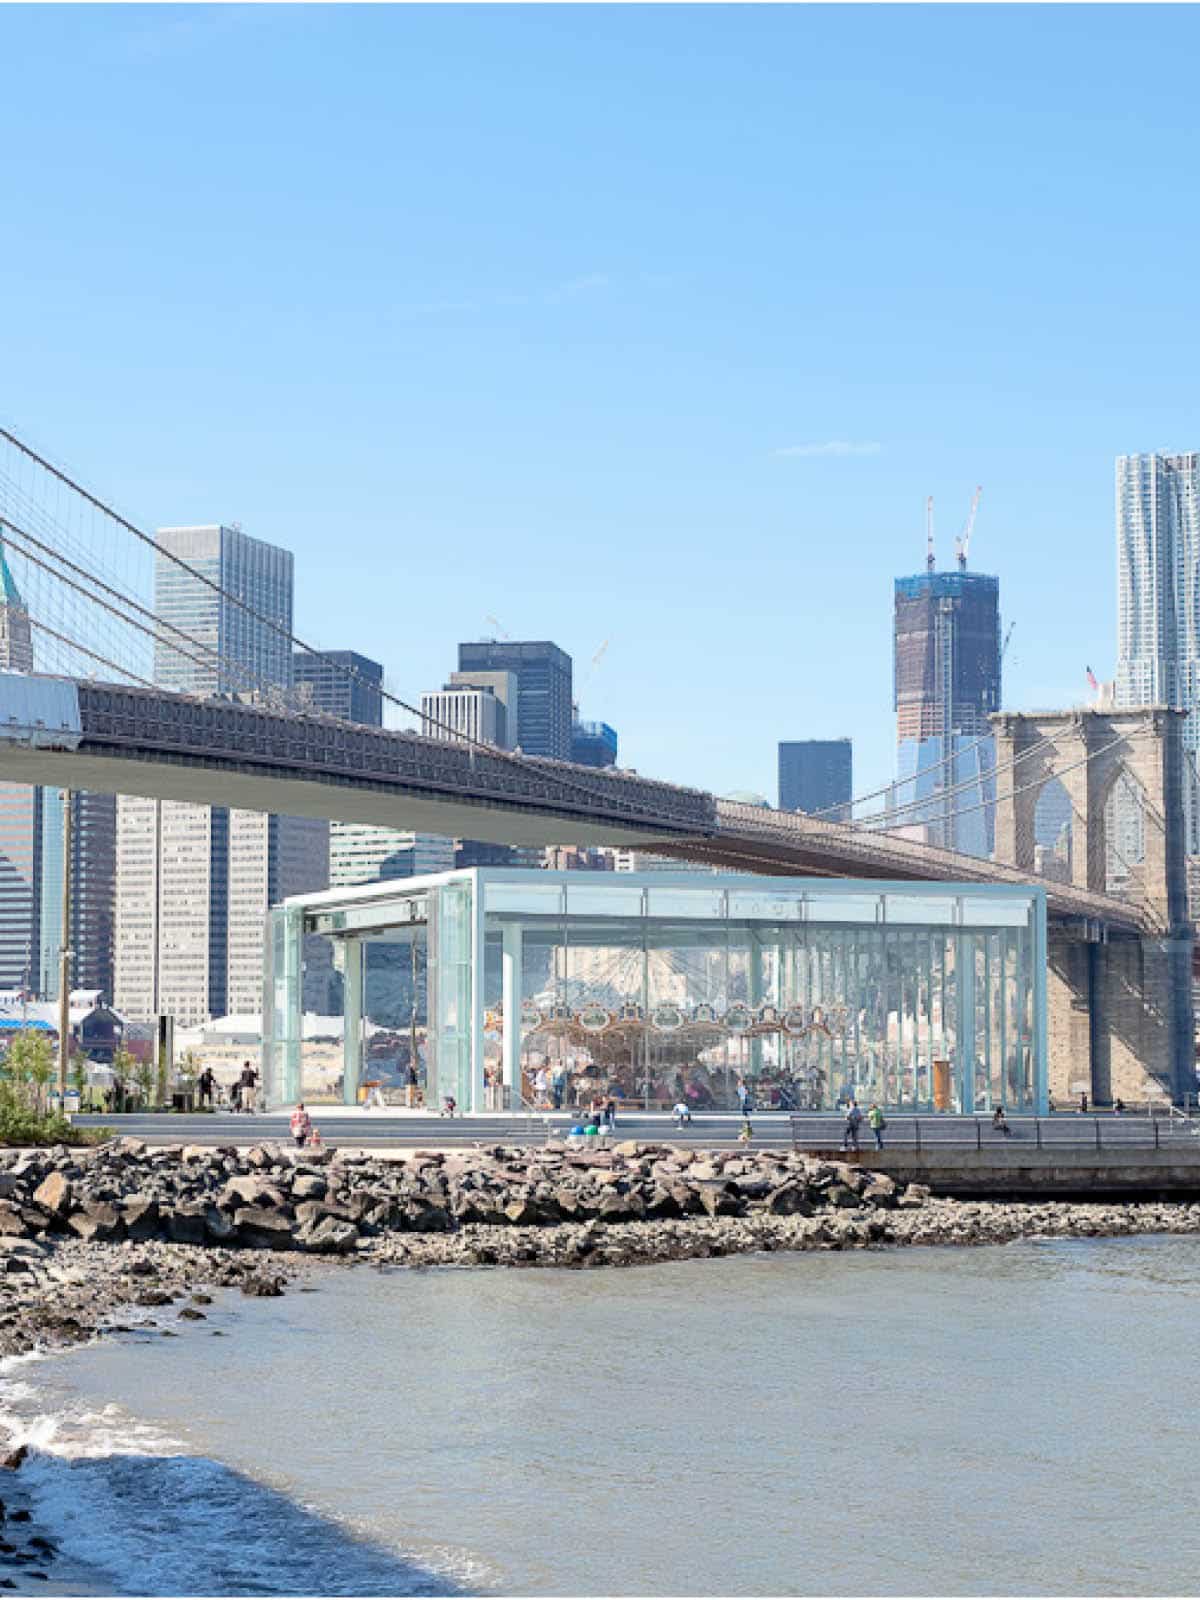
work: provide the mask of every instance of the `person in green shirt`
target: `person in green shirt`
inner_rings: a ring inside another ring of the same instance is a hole
[[[886,1120],[882,1109],[876,1102],[872,1102],[868,1112],[868,1123],[874,1137],[877,1150],[883,1150],[884,1146],[882,1134],[886,1126]]]

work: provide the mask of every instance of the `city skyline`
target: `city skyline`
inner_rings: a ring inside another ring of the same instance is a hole
[[[777,740],[854,733],[859,787],[872,790],[893,777],[888,629],[893,576],[921,566],[926,495],[933,494],[943,566],[977,483],[985,485],[971,564],[1000,576],[1014,641],[1005,664],[1011,705],[1066,704],[1086,697],[1085,667],[1110,678],[1115,661],[1111,467],[1120,452],[1188,449],[1200,431],[1187,319],[1146,319],[1150,307],[1186,303],[1196,221],[1172,199],[1190,183],[1196,140],[1185,109],[1127,70],[1132,53],[1200,42],[1200,20],[1189,8],[1094,11],[1085,35],[1055,8],[771,8],[687,15],[679,12],[555,10],[462,18],[435,8],[265,9],[251,21],[237,7],[179,30],[168,13],[12,11],[5,21],[14,54],[26,61],[2,112],[12,139],[37,145],[41,179],[14,178],[27,249],[2,262],[8,411],[147,526],[233,515],[298,558],[297,613],[317,642],[386,660],[392,685],[411,702],[443,679],[450,645],[475,634],[553,637],[581,666],[612,639],[579,709],[620,729],[622,763],[682,783],[771,793]],[[176,114],[217,79],[224,113],[195,141]],[[89,227],[73,226],[55,195],[83,184]],[[1126,117],[1098,118],[1096,92],[1119,84]],[[1136,231],[1111,203],[1126,189],[1143,199]],[[83,314],[67,289],[80,280],[105,315]],[[36,93],[44,72],[62,87],[57,105]],[[837,705],[823,690],[836,664]]]

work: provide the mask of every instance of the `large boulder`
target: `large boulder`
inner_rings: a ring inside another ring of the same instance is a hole
[[[262,1207],[246,1206],[234,1212],[233,1221],[242,1242],[251,1247],[278,1250],[290,1250],[293,1246],[293,1223],[277,1210]]]
[[[127,1237],[136,1241],[144,1241],[155,1237],[159,1230],[160,1220],[160,1209],[157,1201],[152,1198],[136,1196],[122,1203],[121,1208]]]
[[[174,1243],[199,1245],[206,1243],[206,1207],[202,1204],[186,1202],[175,1206],[166,1213],[165,1220],[168,1236]]]
[[[599,1219],[605,1223],[616,1223],[641,1220],[645,1217],[645,1204],[640,1195],[634,1192],[622,1193],[616,1190],[609,1190],[601,1199],[598,1209]]]
[[[39,1185],[32,1195],[33,1202],[52,1217],[64,1219],[71,1208],[73,1200],[73,1193],[71,1183],[61,1172],[52,1171]]]
[[[82,1209],[71,1216],[68,1223],[69,1228],[81,1238],[87,1240],[107,1241],[117,1238],[123,1230],[122,1216],[112,1204],[100,1201],[89,1201],[84,1203]]]
[[[298,1229],[295,1235],[295,1243],[306,1252],[324,1254],[344,1254],[352,1252],[356,1248],[359,1235],[357,1227],[351,1222],[328,1215],[319,1220],[305,1225]]]
[[[780,1185],[767,1196],[766,1208],[771,1214],[784,1216],[795,1215],[813,1215],[814,1207],[803,1184],[795,1181],[790,1181]]]
[[[297,1201],[322,1200],[327,1196],[328,1186],[323,1174],[298,1172],[292,1180],[290,1187],[293,1199]]]

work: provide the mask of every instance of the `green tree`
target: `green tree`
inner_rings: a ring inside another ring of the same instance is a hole
[[[112,1066],[115,1073],[122,1085],[122,1091],[118,1099],[119,1103],[113,1108],[119,1110],[124,1109],[124,1099],[130,1084],[137,1081],[138,1062],[134,1056],[122,1046],[114,1054]]]
[[[8,1061],[13,1082],[25,1095],[27,1104],[41,1114],[47,1110],[49,1085],[53,1082],[56,1068],[55,1052],[46,1033],[40,1030],[25,1029],[15,1036],[9,1048]]]

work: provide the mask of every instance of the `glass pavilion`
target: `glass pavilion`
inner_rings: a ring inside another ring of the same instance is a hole
[[[413,1058],[427,1108],[453,1096],[460,1111],[515,1110],[549,1099],[567,1108],[611,1095],[627,1106],[667,1110],[681,1098],[697,1110],[736,1111],[741,1079],[758,1109],[832,1110],[849,1094],[897,1111],[1046,1111],[1046,914],[1044,890],[1018,885],[958,885],[660,872],[635,874],[472,869],[295,897],[270,913],[265,965],[263,1083],[272,1106],[312,1096],[306,1064],[301,999],[305,942],[320,935],[333,941],[345,994],[341,1097],[353,1104],[367,1081],[399,1087]]]

